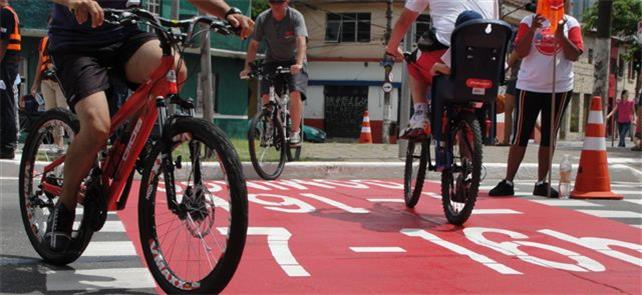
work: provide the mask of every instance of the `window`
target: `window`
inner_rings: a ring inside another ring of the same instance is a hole
[[[430,15],[419,15],[415,23],[415,37],[414,41],[417,42],[421,36],[431,28],[431,20]]]
[[[618,63],[617,72],[618,77],[623,77],[624,75],[624,71],[625,67],[623,55],[620,55],[618,59]]]
[[[592,48],[589,48],[588,53],[588,62],[589,64],[593,64],[593,62],[594,52]]]
[[[371,13],[328,13],[326,20],[326,36],[325,38],[326,42],[370,42],[371,28]]]
[[[161,10],[161,0],[146,0],[146,2],[147,10],[158,15],[160,14]]]

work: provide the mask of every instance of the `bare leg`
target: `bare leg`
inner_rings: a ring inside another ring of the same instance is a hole
[[[512,126],[513,122],[512,117],[514,106],[515,97],[513,95],[507,94],[505,95],[504,120],[504,132],[502,144],[506,144],[510,143],[510,137],[512,133]]]
[[[526,148],[516,144],[509,147],[509,153],[507,162],[506,179],[512,182],[520,166],[525,154]]]
[[[68,210],[74,210],[77,202],[77,193],[82,179],[86,177],[95,160],[96,156],[99,151],[106,143],[110,129],[110,120],[108,103],[104,92],[98,92],[87,97],[79,101],[75,106],[81,128],[80,131],[71,142],[66,155],[62,193],[60,200]]]
[[[294,133],[299,132],[300,130],[301,121],[302,115],[301,116],[303,106],[301,98],[301,93],[298,91],[294,91],[290,93],[290,113],[292,120],[291,131]]]
[[[413,103],[427,103],[427,97],[428,85],[425,83],[421,81],[416,80],[412,75],[409,75],[409,81],[411,89],[412,99]]]

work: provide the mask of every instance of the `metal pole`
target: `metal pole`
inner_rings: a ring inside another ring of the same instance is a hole
[[[171,18],[174,19],[178,19],[179,15],[180,5],[180,0],[172,0],[171,5]]]
[[[210,43],[210,32],[208,31],[202,35],[200,47],[201,61],[201,89],[203,97],[203,117],[207,122],[212,122],[214,115],[214,95],[212,87],[212,71],[211,66]]]
[[[391,104],[390,91],[384,91],[383,121],[383,126],[382,135],[383,143],[390,143],[390,138],[391,112],[392,107]],[[389,42],[391,34],[392,28],[392,8],[393,0],[386,0],[387,4],[386,17],[386,31],[384,36],[386,45]],[[386,68],[384,72],[384,81],[387,83],[391,83],[390,78],[390,69]]]
[[[401,128],[405,127],[409,120],[411,107],[412,103],[410,90],[409,83],[409,77],[407,68],[407,64],[404,62],[402,67],[401,82],[401,98],[399,110],[399,122],[398,126]],[[404,51],[411,51],[414,39],[415,34],[415,26],[411,26],[411,28],[406,34],[404,38]],[[398,140],[399,148],[399,158],[405,158],[406,152],[408,141],[406,140]]]
[[[552,182],[551,184],[552,174],[552,167],[553,153],[556,140],[554,123],[555,121],[555,112],[556,90],[556,76],[557,56],[557,52],[553,56],[553,64],[552,87],[551,102],[550,117],[549,140],[549,151],[548,174],[548,178],[547,197],[550,198],[551,196],[551,190]]]

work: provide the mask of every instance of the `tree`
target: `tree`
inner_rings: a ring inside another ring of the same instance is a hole
[[[637,31],[637,25],[641,15],[642,15],[642,1],[638,0],[613,0],[612,34],[618,36],[622,36],[622,37],[635,35]],[[585,24],[585,29],[589,30],[597,28],[598,12],[598,5],[599,1],[595,1],[594,5],[587,10],[584,14],[583,21]]]
[[[268,1],[266,0],[253,0],[252,3],[252,16],[251,14],[252,19],[256,19],[257,16],[262,12],[268,9],[269,8]]]

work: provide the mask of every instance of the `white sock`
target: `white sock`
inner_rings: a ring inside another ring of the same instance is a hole
[[[422,112],[422,113],[426,111],[427,109],[427,104],[425,103],[415,103],[413,106],[415,113]]]

